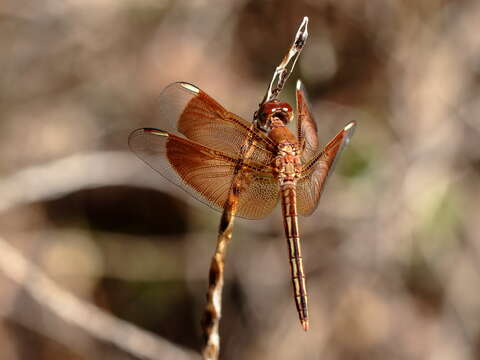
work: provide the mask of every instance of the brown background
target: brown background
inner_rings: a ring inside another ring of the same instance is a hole
[[[288,263],[279,209],[263,221],[237,220],[227,261],[223,319],[221,325],[223,359],[476,359],[480,357],[480,218],[479,76],[480,66],[480,1],[281,1],[43,0],[4,0],[0,6],[0,355],[4,360],[137,359],[139,353],[121,348],[133,338],[115,324],[94,333],[99,316],[85,314],[65,300],[65,289],[81,300],[151,332],[161,350],[146,358],[174,359],[175,350],[199,351],[201,344],[200,323],[208,270],[220,215],[196,202],[159,176],[129,152],[126,142],[129,132],[140,126],[162,127],[162,119],[155,118],[155,99],[163,87],[180,79],[197,85],[232,111],[250,120],[275,68],[286,51],[303,16],[309,16],[309,40],[282,98],[293,103],[295,78],[302,78],[311,96],[322,144],[352,119],[358,121],[358,129],[331,178],[318,209],[311,217],[299,219],[310,298],[311,329],[306,335],[300,327],[291,294]],[[133,348],[149,350],[149,345],[139,340]],[[45,284],[43,274],[55,281]],[[116,346],[111,340],[120,331]]]

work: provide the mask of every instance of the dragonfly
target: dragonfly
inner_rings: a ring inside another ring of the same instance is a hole
[[[260,219],[269,215],[280,200],[288,250],[294,299],[302,327],[306,331],[309,326],[307,291],[302,257],[298,217],[311,215],[317,207],[327,179],[331,173],[344,147],[348,144],[356,126],[355,122],[349,122],[323,149],[319,148],[317,130],[305,88],[299,79],[296,89],[296,112],[289,103],[274,99],[261,104],[256,114],[256,121],[249,122],[229,111],[199,88],[187,82],[179,82],[169,85],[159,97],[160,119],[171,124],[169,131],[152,128],[142,128],[133,131],[129,137],[129,146],[136,155],[165,178],[187,192],[196,199],[222,213],[228,203],[235,202],[235,216],[248,219]],[[294,125],[294,132],[287,127],[292,121]]]

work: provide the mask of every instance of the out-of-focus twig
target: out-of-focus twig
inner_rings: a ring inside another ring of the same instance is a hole
[[[88,188],[117,185],[145,186],[155,189],[162,189],[165,185],[149,176],[138,176],[142,171],[142,166],[130,152],[116,151],[97,151],[80,153],[30,167],[26,167],[11,175],[3,176],[0,180],[0,213],[16,206],[58,197],[64,194]],[[171,185],[167,191],[184,198],[184,192]]]
[[[134,356],[142,359],[177,360],[188,360],[196,358],[196,355],[159,337],[153,335],[127,322],[106,313],[94,306],[82,301],[58,286],[36,265],[31,262],[5,240],[0,237],[0,270],[9,278],[21,286],[36,301],[42,306],[48,309],[61,319],[70,324],[78,327],[96,339],[112,344]]]

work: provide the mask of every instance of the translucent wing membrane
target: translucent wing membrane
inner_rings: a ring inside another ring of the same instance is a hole
[[[261,132],[254,128],[252,124],[227,111],[217,102],[200,89],[191,84],[183,82],[170,84],[160,95],[158,102],[160,120],[167,123],[168,129],[174,129],[179,133],[191,140],[212,149],[220,151],[230,156],[235,157],[239,155],[245,142],[249,139],[253,145],[249,154],[249,158],[261,164],[270,164],[274,156],[272,152],[275,148],[275,144]]]
[[[221,151],[209,148],[200,144],[164,131],[149,128],[135,130],[129,137],[129,144],[132,150],[144,161],[168,180],[180,187],[198,200],[221,212],[228,196],[233,179],[240,179],[242,186],[237,209],[237,216],[253,219],[265,217],[272,211],[278,200],[279,191],[277,183],[269,167],[251,160],[242,160],[237,157],[233,157]]]
[[[297,183],[297,204],[299,214],[306,216],[311,214],[316,209],[323,190],[325,185],[325,181],[332,172],[337,161],[343,149],[348,143],[354,131],[356,125],[355,122],[350,122],[347,126],[334,137],[321,152],[317,153],[311,160],[304,165],[300,178]]]
[[[260,219],[265,217],[271,213],[276,206],[280,195],[280,190],[278,182],[273,176],[271,172],[255,171],[242,171],[240,175],[244,186],[240,193],[237,214],[237,216],[249,219]]]
[[[318,146],[317,127],[310,110],[310,105],[306,91],[301,81],[299,79],[297,82],[296,94],[297,106],[297,135],[300,146],[300,149],[303,149],[302,158],[305,162],[309,161],[315,154],[318,150]]]

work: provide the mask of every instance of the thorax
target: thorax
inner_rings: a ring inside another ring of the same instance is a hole
[[[277,155],[273,161],[272,165],[275,173],[282,183],[292,182],[295,183],[300,174],[302,166],[299,152],[298,141],[294,134],[285,126],[280,126],[272,128],[267,135],[277,144]]]

